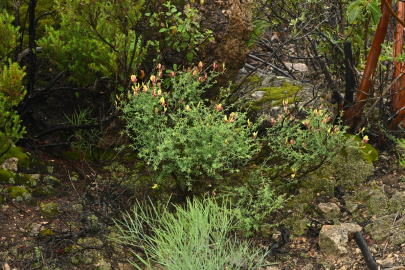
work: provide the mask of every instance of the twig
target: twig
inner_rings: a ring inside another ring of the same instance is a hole
[[[26,212],[17,205],[7,196],[7,195],[2,192],[0,192],[0,195],[4,197],[14,205],[12,206],[14,206],[21,212]]]

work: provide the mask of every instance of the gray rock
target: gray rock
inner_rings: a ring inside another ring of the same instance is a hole
[[[404,192],[399,192],[395,193],[389,201],[389,209],[391,213],[394,212],[403,210],[405,207],[405,192],[403,191]]]
[[[282,241],[282,236],[281,232],[278,232],[278,231],[272,235],[272,239],[276,242],[278,242]]]
[[[313,264],[310,263],[306,265],[301,269],[304,270],[313,270],[314,268]]]
[[[52,185],[50,186],[57,187],[61,185],[60,179],[59,181],[56,177],[50,175],[46,175],[48,176],[45,176],[43,180],[47,185]]]
[[[319,236],[319,244],[322,252],[329,255],[341,255],[347,253],[346,247],[348,240],[348,230],[344,226],[336,225],[324,225],[321,230]]]
[[[373,223],[369,224],[365,227],[365,230],[368,231],[374,240],[379,241],[391,235],[390,234],[389,228],[391,228],[393,224],[394,220],[396,216],[395,214],[390,214],[392,215],[388,215],[380,217],[374,220]]]
[[[392,234],[391,239],[392,243],[396,244],[397,245],[405,243],[405,218],[400,218],[402,219],[397,220],[392,227]]]
[[[25,228],[25,232],[28,236],[33,237],[37,236],[40,232],[41,230],[42,224],[31,222],[33,223],[29,223]]]
[[[3,164],[0,165],[0,167],[4,168],[4,169],[16,172],[18,171],[18,166],[17,166],[19,159],[15,157],[11,157],[13,158],[5,159],[3,163]]]
[[[348,232],[348,234],[350,234],[356,232],[360,232],[362,231],[362,227],[360,225],[353,223],[342,223],[340,226],[344,227]]]
[[[337,217],[340,213],[340,208],[334,203],[330,203],[330,202],[328,203],[320,203],[318,206],[319,209],[329,218],[333,218]]]
[[[386,194],[380,191],[371,191],[373,192],[370,196],[369,203],[370,211],[375,214],[388,214],[388,198]]]

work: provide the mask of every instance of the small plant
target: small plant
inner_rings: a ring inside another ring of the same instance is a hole
[[[90,151],[90,153],[93,153],[94,149],[97,145],[98,139],[100,138],[101,132],[95,128],[88,129],[79,129],[75,131],[75,134],[69,137],[69,141],[71,138],[75,138],[75,141],[71,143],[72,147],[76,149],[81,153],[86,154],[86,151]],[[75,126],[82,125],[88,125],[93,124],[97,122],[96,118],[91,117],[91,109],[79,110],[79,111],[74,113],[71,117],[65,116],[70,124]]]
[[[262,253],[258,248],[252,247],[249,242],[241,242],[230,234],[234,226],[234,216],[230,210],[230,204],[228,199],[219,205],[211,199],[200,200],[195,197],[192,203],[189,199],[185,208],[175,205],[176,214],[168,212],[166,206],[161,210],[155,207],[145,208],[139,204],[134,207],[131,214],[125,214],[122,222],[116,222],[121,234],[120,238],[112,239],[123,244],[142,248],[146,255],[146,259],[134,253],[137,258],[150,269],[152,269],[151,263],[155,262],[170,270],[182,270],[196,269],[209,270],[238,269],[257,269],[262,266],[266,253]],[[144,269],[138,264],[130,262],[138,269]]]
[[[289,112],[286,101],[283,102],[285,112],[276,119],[271,118],[270,123],[274,126],[267,130],[269,134],[265,142],[268,144],[269,156],[268,160],[270,165],[269,172],[272,178],[288,176],[292,178],[298,178],[318,169],[337,154],[343,146],[350,147],[344,134],[346,127],[330,124],[332,114],[321,105],[316,109],[302,110],[307,115],[303,121],[296,118]]]
[[[159,61],[168,48],[172,48],[178,52],[182,51],[186,53],[186,57],[189,62],[192,62],[194,57],[199,49],[203,44],[214,40],[213,35],[211,30],[207,30],[202,33],[199,30],[199,23],[194,19],[197,15],[198,11],[187,6],[185,9],[185,18],[183,18],[182,13],[177,11],[177,8],[168,1],[162,5],[168,10],[164,12],[147,13],[146,16],[150,16],[150,25],[159,29],[160,40],[150,41],[151,45],[155,47],[159,54],[156,60]]]
[[[147,84],[135,84],[132,91],[128,93],[121,103],[123,115],[127,123],[126,132],[133,142],[130,146],[138,152],[138,156],[143,159],[159,174],[157,181],[158,185],[166,176],[172,176],[181,189],[191,189],[196,180],[207,185],[219,184],[218,180],[223,179],[221,173],[228,172],[237,172],[239,167],[246,164],[259,149],[255,131],[258,125],[252,125],[247,118],[246,113],[239,111],[225,113],[222,104],[209,104],[207,100],[201,99],[200,95],[214,83],[213,78],[219,74],[213,70],[209,77],[203,70],[203,66],[201,62],[198,66],[185,71],[171,72],[171,87],[168,93],[162,87],[162,74],[164,67],[160,65],[158,67],[159,71],[157,76],[152,76]],[[133,76],[134,84],[138,80]]]

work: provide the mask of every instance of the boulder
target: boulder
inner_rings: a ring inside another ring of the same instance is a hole
[[[51,186],[47,185],[49,186],[42,187],[38,187],[34,189],[32,193],[34,197],[51,197],[55,195],[55,189]]]
[[[19,159],[17,157],[14,157],[4,160],[3,164],[0,165],[0,167],[4,168],[4,169],[16,172],[18,171],[18,161]]]
[[[49,175],[48,175],[46,176],[45,176],[43,180],[46,184],[51,186],[56,187],[60,186],[61,184],[60,180],[53,176]]]
[[[318,207],[322,213],[324,213],[327,218],[337,218],[340,213],[340,209],[335,203],[331,203],[330,202],[326,203],[320,203],[318,206]]]
[[[59,212],[59,210],[56,204],[54,203],[49,203],[43,204],[41,203],[40,209],[41,213],[48,217],[52,217],[56,216]]]
[[[369,201],[369,207],[371,212],[375,214],[388,214],[388,198],[386,194],[378,190],[379,191],[373,191],[369,192],[371,193]]]
[[[319,236],[319,244],[322,251],[323,252],[330,255],[341,255],[347,253],[346,247],[348,240],[348,235],[357,231],[361,231],[362,227],[354,223],[344,223],[340,225],[324,225],[321,230]]]
[[[18,202],[23,203],[27,205],[36,205],[36,201],[31,194],[30,190],[27,187],[23,186],[11,186],[6,189],[5,192],[9,198]]]
[[[403,210],[405,207],[405,191],[401,191],[403,192],[399,192],[395,193],[389,201],[389,209],[391,213]]]
[[[372,223],[367,225],[365,228],[366,232],[370,233],[370,234],[374,240],[379,241],[389,236],[390,236],[390,232],[389,228],[391,228],[393,223],[396,216],[395,214],[390,214],[392,215],[386,215],[375,219]]]

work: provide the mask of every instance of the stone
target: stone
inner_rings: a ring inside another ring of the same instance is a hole
[[[54,196],[56,192],[54,188],[53,187],[48,185],[49,186],[42,187],[38,187],[34,189],[32,193],[34,197],[38,198],[39,197],[50,197]]]
[[[401,191],[403,192],[399,192],[395,193],[389,201],[389,210],[392,214],[394,212],[403,210],[405,207],[405,191]]]
[[[9,198],[13,200],[13,199],[17,202],[19,202],[28,205],[36,205],[36,199],[32,196],[30,191],[27,187],[23,186],[10,186],[12,187],[8,187],[5,191]]]
[[[72,206],[72,208],[75,212],[80,213],[84,212],[83,211],[83,205],[81,204],[76,204]]]
[[[360,225],[353,223],[342,223],[340,226],[344,227],[348,232],[348,234],[354,233],[356,232],[360,232],[362,231],[362,227]]]
[[[304,270],[313,270],[314,268],[313,264],[310,263],[306,265],[301,269]]]
[[[326,217],[331,218],[337,217],[340,213],[340,208],[334,203],[330,203],[331,202],[327,203],[320,203],[318,206],[318,207],[322,213],[323,212],[326,216]]]
[[[282,240],[282,236],[281,232],[278,232],[278,231],[272,235],[272,239],[276,242],[281,242]]]
[[[374,240],[378,241],[382,240],[387,237],[391,235],[390,234],[389,228],[391,228],[393,223],[396,216],[395,214],[390,214],[392,215],[387,215],[377,218],[370,224],[369,224],[365,227],[365,231],[367,231],[371,235]]]
[[[346,247],[348,240],[348,230],[344,226],[336,225],[324,225],[321,230],[319,236],[319,244],[321,249],[325,254],[332,255],[341,255],[347,253]]]
[[[389,258],[388,258],[381,260],[376,260],[376,263],[379,265],[383,267],[388,267],[393,266],[393,265],[395,261],[393,257]]]
[[[57,187],[61,185],[61,184],[60,180],[53,176],[49,175],[45,176],[43,180],[47,185],[52,185],[50,186]]]
[[[3,163],[3,164],[0,165],[0,167],[4,168],[4,169],[16,172],[18,171],[18,163],[19,159],[16,157],[11,157],[13,158],[5,159]]]
[[[353,202],[348,201],[347,203],[346,201],[346,208],[349,213],[354,213],[358,208],[358,204]]]
[[[24,230],[25,232],[28,236],[33,237],[37,236],[41,231],[42,224],[32,222],[28,224],[27,224]]]
[[[308,68],[306,64],[300,63],[285,63],[286,66],[294,72],[294,71],[303,72],[308,72]]]
[[[258,100],[262,99],[262,98],[266,92],[264,91],[258,91],[254,92],[251,96],[256,100]]]
[[[369,202],[369,208],[372,213],[377,214],[387,214],[388,212],[388,198],[386,194],[380,191],[370,191],[373,193],[370,195]]]
[[[405,243],[405,218],[401,218],[394,223],[392,227],[392,234],[391,239],[392,243],[397,245]]]
[[[44,215],[48,217],[52,217],[56,216],[59,212],[59,210],[56,204],[54,203],[50,203],[42,204],[41,202],[40,210]]]

